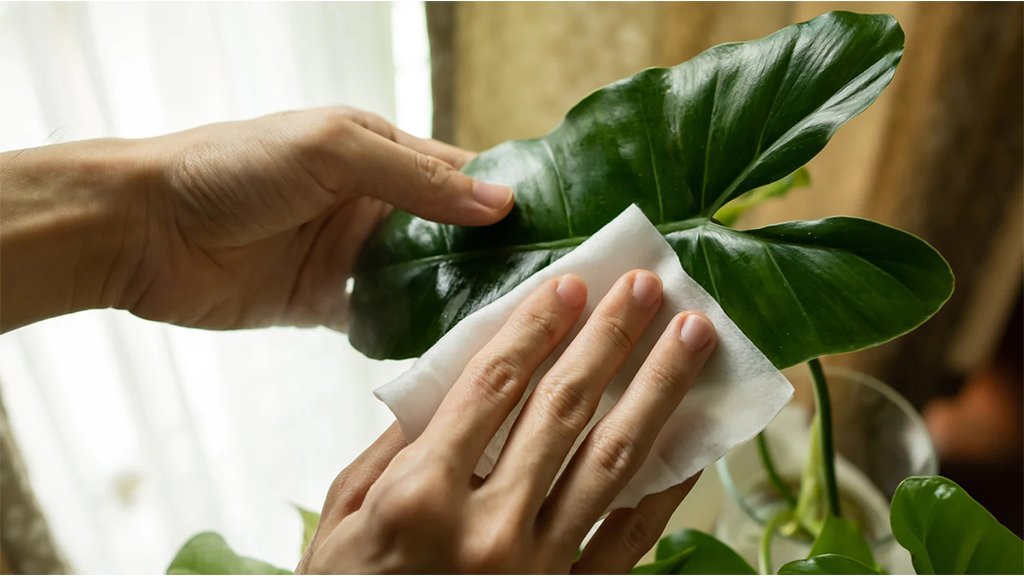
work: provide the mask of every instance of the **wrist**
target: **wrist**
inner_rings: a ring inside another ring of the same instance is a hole
[[[157,172],[134,150],[132,142],[123,140],[92,140],[0,154],[0,283],[0,331],[7,331],[42,319],[87,309],[121,306],[128,284],[147,256],[149,220],[148,184]]]

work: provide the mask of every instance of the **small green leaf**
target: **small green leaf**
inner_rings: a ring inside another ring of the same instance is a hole
[[[710,535],[691,529],[683,529],[661,539],[656,548],[656,563],[674,558],[682,552],[688,552],[686,558],[676,569],[675,574],[753,574],[757,573],[747,562],[728,546]]]
[[[303,526],[303,531],[302,546],[300,550],[300,554],[304,553],[308,547],[315,533],[320,520],[320,514],[306,509],[297,505],[293,504],[293,506],[299,514],[302,520]]]
[[[825,554],[817,556],[813,556],[807,559],[790,562],[782,566],[778,573],[782,575],[823,574],[880,574],[877,571],[851,558],[837,554]]]
[[[810,557],[828,554],[840,554],[868,566],[876,566],[875,561],[869,545],[857,525],[849,519],[828,515],[825,520],[821,532],[815,541],[809,554]]]
[[[290,571],[275,567],[271,564],[236,554],[219,534],[211,532],[204,532],[190,538],[179,551],[167,569],[167,574],[175,575],[222,574],[291,574]]]
[[[637,566],[632,569],[631,574],[686,574],[682,570],[690,556],[694,551],[696,547],[690,547],[666,558],[661,559],[651,563]]]
[[[806,168],[801,168],[791,174],[777,181],[754,189],[728,202],[714,214],[714,219],[725,226],[732,226],[741,215],[750,209],[755,207],[772,198],[784,196],[790,189],[808,186],[810,178]]]
[[[1001,524],[963,489],[951,480],[939,476],[906,478],[899,486],[893,498],[890,517],[893,533],[897,541],[911,553],[914,566],[918,574],[1024,574],[1024,542]]]

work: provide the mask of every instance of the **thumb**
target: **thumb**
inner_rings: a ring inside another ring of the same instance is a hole
[[[337,476],[330,486],[316,531],[299,563],[296,573],[302,573],[307,571],[312,554],[322,542],[344,518],[359,509],[367,493],[393,459],[408,443],[398,423],[394,422],[378,439]]]
[[[355,166],[360,172],[360,190],[363,194],[375,197],[403,210],[432,221],[468,226],[481,226],[495,223],[510,212],[514,202],[511,188],[474,179],[439,158],[410,149],[368,130],[361,130],[353,152],[357,158]]]

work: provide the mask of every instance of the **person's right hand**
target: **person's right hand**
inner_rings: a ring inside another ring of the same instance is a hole
[[[491,474],[482,480],[472,473],[487,444],[521,398],[535,371],[560,343],[578,319],[588,296],[585,284],[571,274],[546,283],[521,304],[500,331],[470,362],[421,436],[409,445],[395,424],[372,447],[337,477],[329,492],[317,531],[298,568],[298,572],[425,573],[627,572],[658,539],[672,513],[696,479],[643,499],[636,508],[613,510],[577,559],[577,552],[586,535],[647,456],[656,436],[685,394],[716,345],[714,326],[701,314],[682,312],[673,318],[621,399],[591,430],[560,476],[559,468],[596,409],[604,387],[619,369],[660,308],[662,295],[660,279],[648,272],[636,271],[623,276],[601,302],[584,327],[530,395]]]

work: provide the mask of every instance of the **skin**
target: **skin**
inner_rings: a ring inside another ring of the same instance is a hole
[[[5,153],[0,156],[0,326],[4,332],[57,315],[94,308],[120,308],[144,318],[194,327],[227,329],[282,325],[345,327],[346,288],[359,248],[394,206],[438,222],[471,226],[495,223],[513,209],[510,189],[477,181],[457,171],[473,154],[436,141],[413,138],[373,115],[350,109],[319,109],[214,125],[146,140],[94,140]],[[467,366],[423,434],[410,444],[395,424],[336,478],[328,493],[318,529],[298,568],[299,572],[627,572],[655,542],[696,479],[643,499],[635,508],[612,511],[577,559],[580,543],[646,457],[659,430],[689,389],[717,343],[713,326],[700,313],[682,312],[666,326],[649,326],[662,303],[662,283],[653,273],[637,270],[622,277],[534,390],[527,394],[527,383],[579,320],[587,298],[586,284],[570,274],[544,284],[520,305],[500,331]],[[558,471],[595,412],[601,393],[648,328],[663,334],[621,400],[589,432],[561,475]],[[496,430],[525,394],[529,396],[493,472],[484,479],[472,475],[476,464]]]
[[[571,330],[587,300],[584,282],[571,275],[548,282],[522,303],[495,337],[472,359],[421,436],[408,445],[395,425],[335,480],[323,509],[320,526],[297,570],[301,572],[504,573],[627,572],[657,541],[671,515],[696,480],[644,498],[636,508],[613,510],[579,557],[575,555],[585,536],[648,455],[656,435],[689,389],[716,344],[714,330],[706,317],[682,312],[671,321],[620,401],[591,429],[561,475],[556,475],[574,443],[594,414],[603,389],[619,369],[661,305],[661,281],[650,272],[635,271],[623,276],[605,297],[579,333],[530,394],[492,473],[483,480],[473,476],[474,467],[498,428],[521,399],[535,371]]]
[[[208,125],[176,134],[143,140],[92,140],[0,154],[0,308],[0,330],[7,331],[47,317],[92,308],[119,307],[147,319],[203,328],[226,329],[281,325],[344,327],[347,304],[346,284],[360,246],[394,206],[437,221],[463,225],[490,225],[505,216],[513,206],[511,190],[475,181],[455,170],[473,155],[439,142],[411,137],[374,115],[350,109],[323,109],[280,114],[248,121]]]

